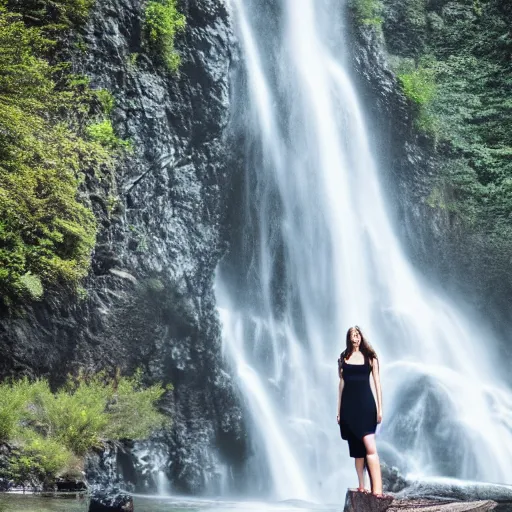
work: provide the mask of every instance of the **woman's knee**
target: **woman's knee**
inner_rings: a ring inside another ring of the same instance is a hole
[[[367,455],[373,455],[377,454],[377,452],[375,440],[375,436],[376,435],[373,434],[363,437],[363,441],[366,449]]]

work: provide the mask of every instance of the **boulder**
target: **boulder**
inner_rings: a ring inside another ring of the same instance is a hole
[[[415,511],[428,512],[485,512],[493,510],[498,512],[497,503],[491,500],[469,501],[464,502],[439,499],[429,499],[425,498],[411,499],[397,499],[391,495],[385,495],[380,499],[368,493],[348,489],[346,497],[344,512],[411,512]]]
[[[89,508],[89,512],[134,512],[133,497],[117,488],[96,490],[91,493],[91,496]]]
[[[420,499],[418,500],[395,500],[387,512],[411,512],[415,511],[428,512],[485,512],[495,510],[497,506],[497,503],[489,500],[484,501],[462,502],[449,502],[437,500]]]
[[[389,509],[394,499],[392,495],[385,495],[382,498],[378,498],[371,494],[350,489],[347,491],[344,512],[384,512]]]

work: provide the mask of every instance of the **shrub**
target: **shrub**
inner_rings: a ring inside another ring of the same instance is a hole
[[[133,440],[147,438],[155,429],[162,428],[169,420],[155,408],[166,389],[158,384],[145,388],[142,384],[142,375],[139,370],[133,377],[123,377],[118,374],[115,378],[107,378],[105,373],[88,376],[81,374],[76,378],[69,378],[65,386],[55,392],[51,391],[49,384],[44,378],[31,383],[27,378],[0,384],[0,441],[16,443],[17,449],[11,458],[7,477],[20,481],[30,480],[31,475],[44,480],[78,464],[75,456],[82,457],[90,450],[101,445],[102,441],[126,439]]]
[[[380,29],[383,21],[382,14],[383,4],[377,0],[351,0],[350,6],[354,12],[357,21],[362,24],[365,25],[373,26]]]
[[[26,409],[30,399],[31,393],[31,383],[26,378],[10,383],[8,382],[0,383],[0,442],[5,442],[15,437],[22,422],[26,415]]]
[[[157,428],[163,427],[167,420],[155,407],[165,391],[159,384],[144,388],[142,384],[142,372],[137,372],[132,378],[122,378],[118,380],[117,388],[107,409],[109,421],[106,431],[107,438],[137,440],[147,438]]]
[[[19,441],[21,442],[23,447],[15,451],[10,457],[6,476],[17,484],[23,484],[28,481],[40,481],[47,482],[53,479],[60,471],[69,466],[73,458],[73,454],[57,440],[50,438],[45,438],[26,428],[20,435]]]
[[[45,437],[57,440],[76,455],[83,455],[92,448],[99,446],[103,440],[136,439],[148,437],[154,429],[162,427],[166,418],[154,407],[165,391],[158,383],[145,389],[141,383],[141,373],[137,372],[133,377],[124,377],[118,376],[114,379],[109,379],[102,373],[87,377],[81,374],[75,379],[70,378],[64,387],[53,394],[47,381],[43,379],[30,383],[26,380],[3,386],[12,394],[22,397],[17,403],[21,409],[16,409],[9,417],[22,424],[27,425]],[[16,428],[10,428],[9,433],[16,432]]]
[[[178,11],[176,0],[150,0],[146,6],[144,18],[144,25],[146,36],[151,44],[155,47],[156,52],[170,71],[175,71],[179,68],[180,62],[180,58],[179,54],[175,49],[175,35],[185,29],[186,21],[185,16]]]
[[[38,276],[32,275],[30,270],[20,277],[20,282],[25,288],[27,292],[31,298],[36,300],[40,299],[43,295],[43,288],[41,280]]]
[[[436,93],[435,72],[433,68],[419,66],[415,69],[408,71],[399,72],[397,76],[402,86],[405,96],[418,105],[422,106],[430,103],[433,99]]]
[[[33,22],[43,25],[58,29],[71,27],[82,23],[86,20],[90,10],[96,0],[24,0],[21,2],[8,2],[9,7],[24,15]]]
[[[111,393],[111,387],[102,383],[99,378],[94,378],[87,382],[80,381],[78,385],[68,382],[67,386],[53,394],[46,381],[41,381],[38,391],[34,393],[31,420],[33,425],[37,426],[38,431],[43,432],[45,436],[56,439],[74,453],[78,455],[83,455],[90,449],[100,445],[103,433],[109,421],[106,412],[106,406]]]
[[[131,149],[132,145],[130,142],[119,138],[115,135],[114,129],[112,123],[109,119],[103,119],[102,121],[90,124],[86,130],[88,137],[93,141],[97,142],[107,149],[114,150],[123,148],[127,149]]]
[[[106,115],[110,115],[115,107],[115,100],[112,94],[109,90],[104,89],[100,89],[95,91],[97,97],[102,106],[104,111]]]

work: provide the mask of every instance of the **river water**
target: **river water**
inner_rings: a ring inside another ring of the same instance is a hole
[[[275,512],[336,512],[340,507],[325,505],[315,505],[304,503],[277,503],[222,501],[179,498],[158,498],[135,496],[134,501],[135,512]],[[38,497],[34,495],[0,495],[0,512],[87,512],[87,504],[86,500],[62,498],[55,499]]]

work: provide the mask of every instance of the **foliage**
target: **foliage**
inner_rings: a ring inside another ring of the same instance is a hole
[[[110,402],[107,409],[109,420],[106,430],[106,437],[113,439],[146,439],[156,427],[161,427],[165,422],[165,417],[154,407],[165,391],[159,384],[144,388],[142,384],[142,374],[139,370],[130,378],[123,378],[119,379],[114,397]],[[171,385],[167,389],[172,389]]]
[[[137,66],[137,62],[139,57],[139,53],[137,52],[133,52],[128,55],[127,62],[128,67],[132,69],[136,67]]]
[[[399,70],[397,76],[402,86],[405,95],[413,102],[420,106],[426,105],[432,101],[434,97],[436,89],[435,76],[435,71],[433,68],[420,65],[412,69],[405,69]]]
[[[23,481],[33,473],[44,479],[68,467],[75,456],[82,456],[105,440],[140,439],[148,437],[154,430],[165,426],[166,418],[156,409],[156,405],[165,391],[159,383],[149,387],[142,386],[142,373],[137,371],[133,377],[123,377],[118,374],[113,378],[107,378],[105,373],[88,376],[81,374],[76,378],[69,378],[65,386],[55,392],[51,391],[49,383],[43,379],[30,382],[27,378],[0,384],[0,441],[14,442],[19,448],[19,452],[12,457],[10,463],[10,477]]]
[[[416,127],[422,132],[432,136],[437,140],[439,129],[439,121],[436,115],[432,110],[432,103],[436,95],[437,86],[436,83],[436,61],[431,59],[424,58],[416,65],[412,59],[405,59],[401,60],[396,70],[398,80],[406,97],[413,102],[417,110],[416,123]]]
[[[0,384],[0,442],[5,442],[11,439],[17,434],[19,426],[25,418],[26,406],[30,399],[31,393],[30,388],[30,384],[27,379],[22,379],[11,383],[4,382]]]
[[[100,144],[104,147],[111,150],[115,150],[123,148],[128,149],[132,148],[131,142],[126,140],[121,139],[115,135],[114,129],[110,119],[104,119],[101,121],[93,123],[87,126],[86,131],[89,139]]]
[[[389,0],[384,0],[389,15],[383,26],[389,51],[402,58],[414,57],[415,73],[398,74],[405,93],[417,106],[417,126],[429,134],[435,133],[439,157],[438,171],[431,184],[434,196],[443,198],[441,203],[431,195],[427,203],[434,207],[444,207],[450,215],[450,225],[464,235],[466,243],[475,249],[460,254],[464,268],[472,268],[479,281],[492,283],[490,293],[505,296],[512,290],[512,281],[509,276],[510,256],[512,252],[512,210],[512,100],[509,93],[512,88],[512,34],[510,27],[512,11],[499,0],[469,0],[436,4],[419,0],[405,0],[399,3]],[[470,261],[471,254],[479,254],[478,260]],[[458,236],[453,238],[461,245]]]
[[[21,299],[41,298],[44,288],[58,284],[68,284],[75,287],[88,271],[91,252],[95,244],[96,224],[92,211],[78,200],[78,188],[85,172],[96,172],[113,165],[113,148],[126,147],[127,143],[116,138],[109,122],[100,123],[101,129],[85,128],[92,113],[101,119],[113,106],[113,101],[107,92],[91,90],[86,79],[69,74],[65,64],[53,65],[48,62],[48,53],[56,43],[46,37],[43,28],[27,26],[19,15],[0,7],[0,139],[0,294],[4,303],[10,305]],[[66,12],[64,6],[83,12],[90,1],[56,2]]]
[[[20,276],[20,281],[24,287],[26,291],[32,299],[37,300],[41,299],[43,295],[43,287],[41,281],[39,277],[32,274],[29,270],[24,275]]]
[[[40,25],[46,26],[46,28],[57,29],[68,28],[82,23],[86,20],[90,10],[96,0],[24,0],[21,2],[13,0],[7,0],[9,10],[21,13],[24,17]]]
[[[103,110],[106,115],[110,115],[115,107],[115,100],[112,94],[109,90],[104,89],[100,89],[95,91],[96,95],[102,106]]]
[[[15,451],[10,457],[7,470],[3,476],[17,484],[23,484],[28,481],[40,481],[47,482],[51,480],[60,472],[65,468],[69,466],[74,457],[72,453],[59,442],[50,438],[45,438],[32,431],[27,429],[20,436],[23,440],[23,448]]]
[[[383,22],[382,13],[383,4],[378,0],[351,0],[349,5],[353,11],[358,22],[364,25],[373,26],[379,28]]]
[[[185,16],[178,11],[177,4],[177,0],[150,0],[145,8],[144,21],[144,25],[146,36],[169,71],[177,71],[181,62],[179,53],[175,49],[175,38],[177,33],[184,31],[186,23]]]
[[[150,436],[151,431],[162,426],[165,418],[155,409],[155,405],[165,391],[159,384],[144,389],[141,385],[141,376],[140,371],[132,377],[122,377],[118,376],[114,379],[109,379],[102,373],[89,377],[81,375],[76,379],[69,379],[66,386],[52,394],[46,381],[40,381],[35,384],[39,389],[34,393],[30,415],[30,423],[37,426],[38,431],[43,432],[45,436],[56,439],[77,455],[82,455],[92,448],[99,446],[103,439],[139,439]]]

